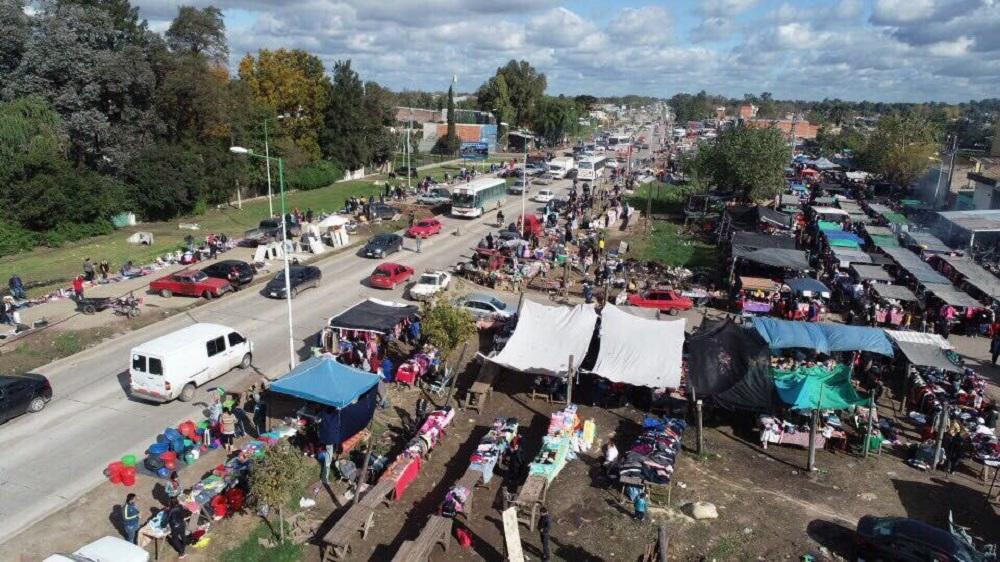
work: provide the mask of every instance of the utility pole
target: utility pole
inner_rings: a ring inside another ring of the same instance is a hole
[[[410,111],[410,117],[406,137],[406,167],[407,189],[407,193],[409,194],[411,187],[411,153],[411,147],[410,134],[412,127],[412,116],[413,112],[411,106]]]
[[[568,360],[567,383],[567,406],[571,405],[572,403],[573,380],[575,375],[574,368],[574,356],[570,355]]]

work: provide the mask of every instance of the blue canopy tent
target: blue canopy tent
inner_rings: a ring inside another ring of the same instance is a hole
[[[768,344],[771,349],[796,348],[812,349],[825,354],[841,351],[866,351],[892,357],[894,354],[892,345],[882,329],[842,325],[838,324],[786,321],[768,317],[754,317],[752,321],[755,329]]]
[[[838,240],[848,240],[854,242],[859,246],[864,245],[864,240],[859,236],[853,233],[841,230],[824,230],[823,233],[829,241]]]
[[[373,416],[377,401],[378,376],[339,363],[330,357],[314,357],[300,364],[287,374],[271,384],[269,391],[302,399],[323,406],[319,414],[318,434],[321,443],[339,446],[343,441],[353,436],[367,426]]]
[[[824,284],[817,279],[806,277],[798,277],[785,279],[784,283],[789,286],[793,292],[806,296],[819,295],[828,298],[830,297],[830,289]]]

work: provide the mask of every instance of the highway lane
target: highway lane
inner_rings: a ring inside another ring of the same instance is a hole
[[[37,370],[50,378],[56,396],[40,414],[24,415],[0,427],[0,544],[15,538],[18,532],[79,497],[103,481],[102,467],[128,453],[141,454],[162,430],[185,419],[199,417],[210,388],[240,386],[257,374],[251,369],[234,371],[200,388],[193,403],[174,402],[160,405],[130,399],[127,393],[129,350],[136,345],[196,322],[213,322],[230,326],[249,336],[255,344],[254,368],[270,378],[286,373],[288,353],[286,309],[283,301],[263,298],[255,289],[228,296],[123,336]],[[314,337],[331,316],[370,296],[403,301],[404,287],[391,291],[369,288],[363,282],[379,261],[360,257],[352,249],[321,261],[323,279],[319,289],[303,291],[293,302],[294,335],[300,358],[304,358]],[[418,274],[426,269],[446,268],[469,251],[493,226],[493,212],[474,220],[440,217],[445,226],[443,233],[424,242],[419,254],[407,248],[388,259],[414,267]],[[506,216],[512,219],[520,214],[520,197],[509,195],[503,207]],[[561,194],[571,182],[561,181],[548,186]],[[540,204],[528,201],[525,208],[533,210]],[[407,240],[406,247],[413,248],[413,241]]]

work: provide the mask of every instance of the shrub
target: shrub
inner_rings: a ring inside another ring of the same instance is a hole
[[[92,223],[83,224],[71,223],[60,223],[56,227],[41,234],[41,243],[50,247],[59,247],[66,243],[90,237],[113,233],[114,229],[113,224],[108,220],[100,220]]]
[[[309,190],[325,187],[335,182],[343,177],[343,172],[336,165],[327,161],[321,160],[300,167],[290,172],[287,178],[287,184],[290,189]]]
[[[29,250],[36,246],[39,241],[37,233],[32,232],[18,226],[0,222],[0,256],[10,255]]]

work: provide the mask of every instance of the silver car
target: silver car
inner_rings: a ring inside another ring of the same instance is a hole
[[[457,298],[455,304],[471,313],[478,320],[505,320],[511,318],[516,312],[516,308],[490,295],[476,293]]]

